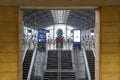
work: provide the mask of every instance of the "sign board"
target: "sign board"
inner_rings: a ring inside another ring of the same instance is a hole
[[[38,29],[38,42],[43,43],[47,42],[46,41],[46,30],[44,29]]]
[[[73,30],[73,42],[76,43],[80,43],[81,41],[81,33],[80,29],[77,29]]]

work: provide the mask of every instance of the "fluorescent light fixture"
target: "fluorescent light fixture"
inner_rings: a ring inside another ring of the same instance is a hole
[[[70,10],[51,10],[52,15],[55,23],[66,23],[67,21],[68,16],[70,12]]]

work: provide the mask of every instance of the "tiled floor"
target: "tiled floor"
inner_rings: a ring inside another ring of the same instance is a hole
[[[77,79],[79,80],[84,79],[85,80],[86,79],[86,75],[85,64],[83,56],[82,51],[74,51],[73,53],[75,66],[76,76],[77,77],[79,77]]]
[[[35,76],[35,78],[37,77],[37,78],[39,78],[39,80],[41,80],[42,77],[43,76],[44,68],[45,68],[45,55],[47,53],[39,52],[38,50],[36,55],[36,59],[34,64],[34,76]],[[35,80],[37,80],[35,79]]]

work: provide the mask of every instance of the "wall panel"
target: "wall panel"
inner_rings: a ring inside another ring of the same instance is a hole
[[[100,8],[100,26],[101,24],[100,29],[100,80],[120,80],[120,6],[104,6]]]
[[[18,7],[0,7],[0,80],[18,80]]]

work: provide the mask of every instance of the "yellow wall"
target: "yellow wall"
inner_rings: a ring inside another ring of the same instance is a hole
[[[100,10],[100,30],[101,28],[100,33],[100,80],[120,80],[120,6],[112,7],[113,6],[108,6],[106,7],[101,7]]]
[[[18,74],[18,8],[16,7],[0,7],[0,80],[17,80]]]

